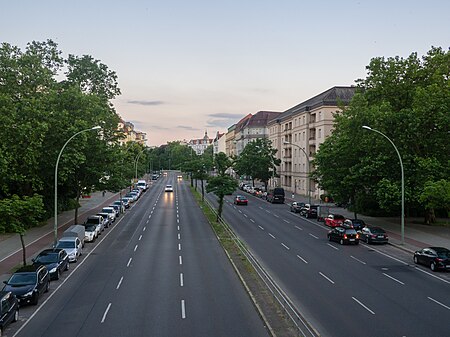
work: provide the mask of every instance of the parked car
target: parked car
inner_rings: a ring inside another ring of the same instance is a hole
[[[300,215],[304,216],[307,218],[317,218],[318,205],[306,204],[305,204],[303,208],[300,211]]]
[[[114,201],[113,205],[115,205],[119,207],[119,209],[120,213],[124,213],[126,208],[123,201],[117,200],[118,201]]]
[[[363,221],[365,220],[357,219],[350,219],[350,220],[352,224],[354,229],[358,231],[362,230],[366,225],[367,224]]]
[[[72,262],[77,262],[78,258],[82,255],[82,246],[81,242],[78,238],[72,237],[62,237],[58,242],[56,246],[56,248],[61,248],[65,250],[69,257],[69,261]]]
[[[104,219],[102,215],[92,215],[87,218],[84,224],[84,226],[91,225],[95,225],[97,229],[97,235],[101,234],[101,233],[104,229]]]
[[[137,201],[138,197],[137,193],[133,192],[130,192],[128,193],[124,196],[132,199],[132,203],[133,202]]]
[[[171,185],[166,185],[165,188],[165,192],[173,192],[173,186]]]
[[[96,213],[96,216],[101,216],[102,226],[99,227],[99,235],[102,232],[111,225],[112,225],[112,218],[110,214],[108,213],[102,212],[98,212],[100,213]]]
[[[325,218],[325,224],[330,227],[335,227],[342,226],[344,222],[346,219],[343,215],[337,214],[329,214],[328,217]]]
[[[366,226],[362,228],[360,235],[361,240],[362,240],[369,244],[372,243],[388,243],[388,236],[385,231],[381,227],[371,226]]]
[[[305,206],[305,203],[301,202],[295,202],[295,201],[291,203],[290,207],[290,211],[296,213],[300,213],[301,209]]]
[[[137,187],[143,189],[141,190],[146,191],[148,187],[148,184],[146,180],[139,180],[137,183]]]
[[[237,195],[234,199],[234,204],[239,205],[248,205],[248,200],[245,196]]]
[[[34,265],[38,266],[39,265],[44,265],[47,269],[49,273],[51,279],[58,280],[62,272],[69,270],[69,259],[68,255],[64,249],[52,248],[54,249],[46,249],[40,252],[36,257],[32,259]]]
[[[137,195],[138,200],[142,194],[142,190],[138,188],[134,188],[136,189],[132,189],[130,193],[136,193]]]
[[[353,243],[356,245],[359,244],[359,235],[353,228],[335,227],[329,231],[327,235],[329,241],[334,241],[338,242],[342,245],[348,243],[350,244]]]
[[[131,197],[126,197],[126,196],[121,199],[126,209],[130,208],[131,205],[130,205],[133,201]]]
[[[279,187],[276,187],[278,188],[270,189],[267,193],[266,199],[268,202],[275,203],[284,203],[285,197],[285,192],[283,188]]]
[[[111,221],[112,222],[110,223],[115,222],[117,216],[116,211],[113,207],[103,207],[100,213],[106,213],[108,214]]]
[[[116,218],[120,216],[121,212],[120,205],[112,204],[107,207],[110,207],[114,208],[114,209],[116,212]]]
[[[34,305],[38,305],[39,298],[44,292],[48,292],[50,279],[49,273],[46,267],[42,265],[37,266],[35,265],[29,265],[20,268],[6,281],[4,281],[5,285],[2,291],[11,291],[17,298],[20,305],[26,304],[30,303]]]
[[[98,237],[99,233],[97,227],[97,225],[93,224],[85,224],[85,242],[93,242]]]
[[[0,336],[2,336],[5,329],[9,324],[18,320],[19,316],[19,303],[17,297],[10,291],[0,291]]]
[[[422,264],[430,267],[432,271],[436,271],[440,269],[444,269],[449,270],[450,268],[450,250],[446,248],[440,247],[427,247],[415,252],[413,257],[414,263],[418,264]]]

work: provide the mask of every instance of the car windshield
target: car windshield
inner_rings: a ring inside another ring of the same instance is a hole
[[[46,254],[39,255],[36,257],[35,262],[46,264],[50,263],[54,263],[58,262],[58,253],[44,253]]]
[[[96,228],[96,226],[94,225],[88,225],[90,226],[85,226],[85,231],[88,232],[94,232]]]
[[[61,241],[57,244],[57,248],[73,248],[77,247],[75,245],[75,241]]]
[[[31,285],[36,284],[36,279],[37,281],[36,274],[34,273],[17,273],[12,275],[8,282],[9,285]]]
[[[348,234],[357,234],[356,230],[352,229],[346,229],[345,233]]]

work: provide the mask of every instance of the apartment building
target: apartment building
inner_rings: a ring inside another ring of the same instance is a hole
[[[308,175],[313,169],[311,162],[320,145],[332,133],[334,122],[334,114],[350,102],[355,92],[356,87],[337,86],[329,89],[287,110],[276,117],[268,121],[267,125],[272,146],[278,150],[277,156],[281,161],[281,165],[277,169],[277,173],[281,176],[268,183],[271,186],[280,186],[289,191],[317,198],[323,193]]]

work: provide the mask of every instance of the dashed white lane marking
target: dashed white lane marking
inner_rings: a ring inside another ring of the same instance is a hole
[[[143,230],[144,232],[146,229],[146,227],[144,227]]]
[[[328,281],[333,284],[336,283],[324,274],[321,272],[318,273]]]
[[[132,259],[133,258],[130,258],[127,264],[127,267],[129,267],[131,263]]]
[[[297,226],[294,227],[299,230],[303,230],[303,229]]]
[[[268,233],[269,235],[270,236],[274,239],[276,239],[276,237],[270,233]]]
[[[178,246],[178,250],[181,251],[181,244],[179,242]]]
[[[311,233],[309,233],[309,235],[316,239],[317,239],[319,238],[315,235]]]
[[[262,226],[258,225],[258,226],[261,230],[265,230],[264,229]]]
[[[244,217],[248,217],[247,214],[244,213],[244,215],[243,213]]]
[[[360,301],[354,297],[351,298],[354,300],[364,308],[372,314],[375,315],[375,312],[374,312],[365,305]]]
[[[289,224],[290,222],[288,220],[284,219],[283,220],[283,221]]]
[[[305,259],[298,255],[296,256],[306,264],[308,264],[308,263]]]
[[[102,318],[101,323],[104,323],[109,310],[110,310],[111,304],[112,303],[109,303],[104,313]]]
[[[290,248],[286,245],[283,243],[280,244],[288,250],[290,250]]]
[[[256,222],[252,219],[249,220],[253,223],[254,223]]]
[[[353,256],[350,257],[357,261],[361,263],[362,264],[366,265],[366,262],[363,261]]]
[[[148,220],[145,222],[148,223],[150,221]]]
[[[403,285],[404,285],[404,283],[397,279],[385,273],[382,274],[389,278]]]
[[[240,210],[237,211],[242,214],[242,211]]]
[[[181,318],[184,319],[186,318],[185,304],[185,300],[181,300]]]
[[[181,238],[180,234],[178,232],[178,236],[177,234],[178,238],[179,241]]]
[[[442,303],[430,297],[426,297],[429,299],[437,304],[438,304],[447,309],[450,310],[450,307],[446,305],[445,305]]]
[[[179,264],[182,265],[182,256],[179,256]]]
[[[338,250],[340,249],[336,247],[329,243],[327,243],[327,245],[336,250]]]
[[[279,218],[280,218],[277,214],[273,214],[274,217]]]
[[[120,279],[116,288],[118,290],[120,287],[123,280],[123,275]]]
[[[179,231],[180,230],[180,226],[177,226],[177,230]]]
[[[177,221],[178,224],[180,222],[178,218]]]
[[[136,243],[134,250],[135,253],[138,247],[138,245]]]
[[[140,241],[142,239],[142,235],[140,235],[138,239]]]
[[[183,287],[184,285],[183,273],[180,273],[180,286]]]
[[[263,209],[260,205],[259,208],[259,209]]]

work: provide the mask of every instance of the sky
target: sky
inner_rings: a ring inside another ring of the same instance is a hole
[[[448,50],[450,43],[450,1],[444,0],[419,1],[415,0],[316,0],[312,1],[298,0],[159,0],[82,0],[72,1],[50,0],[0,0],[0,42],[6,42],[24,49],[29,42],[52,39],[64,55],[89,55],[107,65],[109,69],[116,72],[121,93],[113,102],[117,113],[125,120],[134,124],[136,130],[146,133],[148,146],[158,146],[172,141],[202,138],[206,130],[212,139],[217,132],[223,132],[247,114],[262,111],[284,111],[334,86],[352,86],[358,78],[366,78],[366,67],[374,57],[406,57],[416,51],[421,57],[435,45]]]

